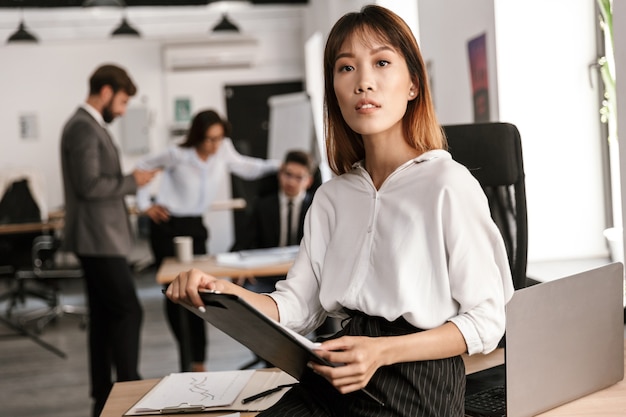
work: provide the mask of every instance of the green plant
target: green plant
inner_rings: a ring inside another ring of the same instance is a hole
[[[609,124],[609,141],[616,141],[616,102],[615,71],[613,33],[612,4],[612,0],[597,0],[600,13],[600,23],[604,36],[605,55],[598,60],[601,76],[604,86],[604,99],[600,110],[602,122]]]

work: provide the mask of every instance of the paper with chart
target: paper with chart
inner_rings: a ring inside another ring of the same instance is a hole
[[[165,410],[181,410],[192,409],[197,412],[216,407],[230,406],[245,387],[254,373],[254,369],[248,371],[195,372],[173,373],[165,377],[126,414],[131,415],[151,414]]]

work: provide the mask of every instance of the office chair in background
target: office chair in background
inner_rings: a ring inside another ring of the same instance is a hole
[[[20,325],[35,324],[37,332],[41,332],[46,325],[66,314],[76,315],[80,320],[81,328],[86,328],[88,313],[86,307],[61,304],[61,282],[70,279],[83,278],[84,274],[80,266],[68,265],[59,265],[56,259],[58,250],[60,246],[60,241],[57,237],[50,235],[41,235],[34,239],[31,252],[32,260],[31,267],[18,269],[15,274],[16,289],[7,309],[7,316],[11,317],[14,309],[19,302],[24,303],[27,296],[42,300],[46,303],[47,307],[24,313],[18,319]]]
[[[478,124],[451,125],[443,126],[448,142],[448,149],[453,159],[467,167],[480,184],[488,199],[491,215],[502,235],[505,243],[515,289],[523,288],[537,282],[526,277],[528,240],[527,213],[524,172],[521,142],[519,131],[514,125],[507,123],[480,123]]]

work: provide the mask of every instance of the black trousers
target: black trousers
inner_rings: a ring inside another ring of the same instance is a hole
[[[347,394],[340,393],[322,377],[307,369],[299,384],[286,393],[274,406],[259,414],[259,417],[277,416],[292,417],[320,417],[324,416],[359,417],[371,416],[384,417],[390,416],[449,417],[462,417],[464,413],[465,368],[460,355],[452,358],[440,360],[400,363],[379,368],[366,387],[367,391],[382,401],[386,405],[382,406],[360,391]],[[377,317],[371,317],[356,313],[350,320],[333,338],[345,335],[361,335],[374,337],[400,335],[421,331],[400,318],[392,323]]]
[[[207,340],[206,328],[204,320],[190,312],[183,307],[172,302],[165,296],[164,307],[170,328],[176,339],[179,352],[180,371],[190,371],[192,362],[201,363],[205,361]],[[176,255],[173,240],[175,236],[191,236],[193,240],[193,250],[196,255],[207,253],[206,242],[208,238],[208,230],[204,225],[201,217],[170,217],[170,221],[158,223],[150,221],[150,242],[157,270],[164,258]]]
[[[137,295],[134,280],[126,258],[122,257],[104,257],[78,256],[85,274],[87,299],[90,315],[88,330],[91,395],[94,400],[93,417],[99,416],[113,385],[113,370],[116,376],[116,381],[128,381],[141,379],[138,371],[139,365],[140,333],[143,316],[143,311]]]

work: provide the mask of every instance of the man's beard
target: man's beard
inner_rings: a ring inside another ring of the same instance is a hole
[[[102,116],[104,121],[108,124],[112,122],[115,118],[115,115],[113,114],[112,107],[112,100],[104,106],[102,110]]]

